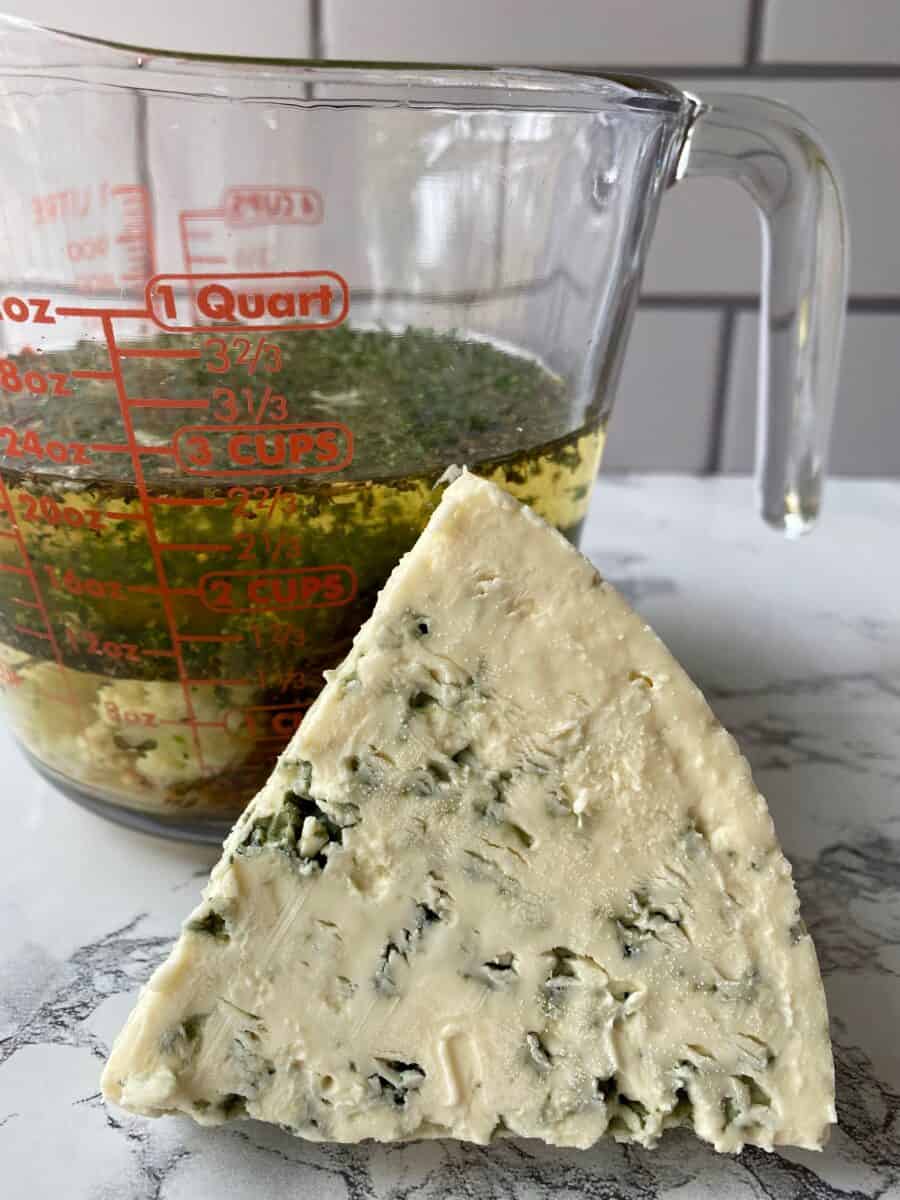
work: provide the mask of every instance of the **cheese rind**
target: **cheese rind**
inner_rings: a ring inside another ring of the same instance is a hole
[[[563,538],[498,488],[466,474],[452,484],[418,544],[399,564],[344,663],[332,676],[263,789],[231,832],[218,865],[169,959],[147,984],[103,1072],[104,1095],[139,1113],[186,1112],[205,1124],[249,1114],[308,1138],[342,1141],[448,1136],[481,1142],[515,1134],[583,1148],[605,1134],[651,1146],[668,1126],[687,1123],[719,1150],[737,1151],[743,1144],[821,1146],[834,1119],[833,1072],[825,1001],[815,954],[769,814],[737,746],[659,639]]]

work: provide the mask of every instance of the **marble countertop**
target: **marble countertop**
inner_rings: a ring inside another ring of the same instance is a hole
[[[6,1200],[234,1200],[316,1195],[319,1200],[439,1200],[543,1200],[548,1197],[632,1200],[900,1198],[900,482],[833,482],[821,528],[800,543],[786,543],[758,521],[747,480],[625,477],[601,480],[582,546],[605,574],[624,590],[706,692],[714,708],[748,754],[794,868],[808,925],[817,943],[829,1000],[837,1070],[839,1124],[825,1153],[747,1151],[737,1158],[716,1155],[683,1131],[672,1132],[653,1153],[606,1143],[582,1153],[515,1141],[488,1148],[449,1143],[351,1147],[311,1145],[254,1122],[209,1130],[175,1117],[152,1122],[107,1109],[97,1092],[100,1065],[140,986],[166,951],[214,859],[213,850],[168,843],[112,826],[74,806],[31,772],[5,733],[0,733],[4,834],[0,840],[0,1195]]]

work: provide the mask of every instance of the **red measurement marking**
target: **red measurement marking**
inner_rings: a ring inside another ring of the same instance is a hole
[[[33,194],[31,198],[33,222],[36,226],[53,224],[58,221],[63,221],[83,219],[89,213],[91,205],[91,186],[80,187],[73,187],[51,193]]]
[[[143,185],[117,185],[112,188],[110,194],[121,205],[123,217],[122,229],[114,241],[125,248],[126,270],[121,273],[121,280],[142,283],[155,272],[152,212],[147,188]]]
[[[110,308],[106,307],[96,308],[90,308],[74,306],[57,306],[56,314],[60,316],[95,317],[104,319],[121,318],[134,318],[138,319],[145,318],[150,315],[146,309]]]
[[[181,643],[207,643],[214,644],[218,643],[227,644],[234,644],[243,642],[243,635],[239,634],[232,635],[178,635],[176,640]]]
[[[13,540],[17,540],[15,532],[10,531],[0,531],[0,538],[4,538]]]
[[[73,568],[67,568],[64,572],[52,565],[45,563],[43,568],[52,589],[64,591],[75,596],[85,595],[98,599],[110,599],[118,601],[124,598],[123,585],[119,580],[108,580],[77,574]]]
[[[236,534],[236,541],[241,547],[237,561],[254,561],[261,547],[267,562],[275,566],[279,561],[283,562],[302,559],[303,547],[302,540],[299,536],[286,534],[283,530],[273,537],[264,531],[259,533],[251,532]]]
[[[353,433],[347,426],[336,422],[307,422],[287,425],[259,425],[183,426],[173,434],[173,448],[178,465],[188,474],[201,477],[232,478],[248,474],[285,475],[308,475],[340,471],[353,461]],[[214,460],[223,458],[232,465],[226,468],[214,467]]]
[[[140,454],[172,455],[176,452],[170,445],[157,445],[149,446],[138,444],[134,449],[128,445],[105,443],[94,443],[89,445],[88,449],[95,453]]]
[[[230,687],[257,686],[258,680],[254,679],[190,679],[186,681],[192,686],[215,686]]]
[[[108,511],[103,515],[112,520],[123,520],[144,521],[150,519],[144,514],[133,513],[127,512]]]
[[[116,703],[112,701],[104,701],[103,706],[104,714],[108,721],[117,724],[135,725],[143,727],[154,727],[157,723],[157,717],[155,713],[145,710],[123,709]]]
[[[117,283],[115,275],[111,272],[102,272],[98,271],[93,273],[75,272],[73,277],[81,293],[98,292],[110,292],[116,290],[117,286],[122,287]]]
[[[73,370],[71,374],[73,378],[91,380],[112,380],[114,377],[112,371],[94,370]]]
[[[281,671],[276,670],[271,672],[266,676],[260,668],[259,675],[259,681],[261,686],[269,685],[283,692],[290,688],[299,688],[304,686],[307,677],[305,671],[294,669],[286,668]]]
[[[0,437],[5,443],[1,452],[10,458],[32,457],[41,460],[47,458],[56,464],[71,463],[75,465],[91,465],[86,444],[78,442],[65,442],[54,439],[43,441],[38,431],[34,429],[19,429],[5,425],[0,430]]]
[[[148,649],[140,651],[144,657],[158,657],[173,658],[177,657],[175,650],[166,650],[162,649],[152,650]]]
[[[230,551],[234,548],[232,544],[194,543],[167,543],[159,542],[158,546],[162,550],[201,552],[221,552]]]
[[[69,377],[66,373],[56,372],[45,372],[33,369],[22,370],[19,363],[9,358],[0,358],[0,389],[12,395],[19,395],[25,392],[35,396],[47,396],[55,398],[71,398],[74,394],[69,385]]]
[[[213,612],[237,613],[242,612],[293,611],[315,608],[344,606],[355,598],[357,591],[357,580],[352,568],[343,564],[311,568],[292,568],[258,571],[239,570],[207,573],[200,579],[200,597],[204,605]]]
[[[264,338],[252,339],[238,335],[228,339],[210,337],[205,340],[204,349],[210,356],[205,365],[206,372],[216,374],[229,373],[233,366],[246,366],[249,375],[254,375],[258,366],[268,373],[277,373],[282,369],[283,361],[281,349],[277,344],[268,341]]]
[[[162,553],[160,549],[143,471],[143,467],[128,402],[128,397],[111,317],[106,315],[103,319],[103,326],[114,376],[121,417],[131,451],[136,486],[146,522],[147,538],[161,595],[161,601],[166,617],[170,640],[173,650],[172,656],[181,682],[186,711],[191,720],[196,719],[190,687],[184,682],[188,676],[178,640],[178,631],[172,599],[167,590],[168,582]],[[195,729],[192,736],[199,765],[204,766],[203,750],[198,733]]]
[[[36,631],[27,627],[16,624],[13,626],[17,631],[25,635],[44,640],[51,641],[52,639],[51,635],[46,632]]]
[[[231,708],[226,715],[226,722],[232,714],[244,716],[253,713],[299,713],[312,705],[312,700],[301,700],[291,704],[248,704],[243,708]]]
[[[160,358],[183,359],[194,359],[201,357],[202,351],[198,349],[151,348],[143,349],[133,347],[129,348],[122,347],[119,351],[119,358]]]
[[[189,507],[220,507],[228,502],[222,499],[206,498],[158,497],[152,497],[152,503],[156,505],[178,507],[182,506]]]
[[[253,387],[241,387],[238,392],[233,388],[221,386],[213,389],[213,401],[217,403],[212,415],[218,421],[233,428],[241,428],[234,423],[245,417],[255,426],[264,426],[271,422],[281,422],[286,420],[288,415],[287,400],[285,394],[276,394],[270,385],[265,385],[259,396]]]
[[[223,209],[218,209],[184,210],[179,213],[179,231],[184,267],[187,272],[193,272],[194,266],[192,244],[196,239],[208,244],[200,250],[215,249],[225,250],[224,239]],[[190,304],[193,305],[194,289],[190,286]],[[214,238],[219,240],[217,246],[209,247],[208,245]],[[198,221],[207,224],[206,228],[197,228]],[[214,221],[214,227],[209,227],[209,221]]]
[[[330,270],[292,272],[163,274],[150,279],[146,286],[146,303],[152,319],[162,329],[172,332],[204,331],[211,322],[226,331],[283,329],[293,330],[334,328],[345,320],[349,311],[349,287],[343,277]],[[183,282],[189,284],[191,291],[185,294],[176,287]]]
[[[13,574],[26,575],[30,575],[30,569],[26,567],[22,567],[9,564],[0,564],[0,572]]]
[[[40,609],[40,605],[36,601],[32,601],[18,597],[13,597],[13,602],[22,606],[34,609]]]
[[[181,215],[190,219],[219,218],[223,217],[223,210],[219,207],[213,208],[189,210],[184,210]]]
[[[75,651],[84,651],[89,654],[104,658],[135,663],[140,661],[140,651],[137,644],[107,640],[101,641],[97,634],[91,630],[78,626],[67,625],[65,628],[66,640]]]
[[[323,218],[323,202],[321,194],[315,188],[298,186],[270,186],[247,185],[228,187],[224,197],[224,216],[227,224],[236,227],[253,227],[286,224],[320,224]]]
[[[38,497],[22,489],[19,496],[22,520],[29,522],[45,522],[54,526],[64,525],[70,528],[88,528],[94,531],[100,531],[103,527],[103,514],[98,509],[83,509],[70,505],[61,505],[50,496],[45,495]]]
[[[263,339],[258,339],[252,359],[247,365],[249,374],[253,375],[265,351],[265,359],[271,364],[267,369],[274,373],[281,370],[282,362],[281,348],[272,343],[268,343]],[[239,343],[243,343],[246,339],[235,337],[232,344],[237,349]],[[245,363],[245,359],[239,349],[237,361],[239,365]]]
[[[206,409],[209,405],[209,399],[177,399],[155,398],[136,398],[128,400],[131,407],[140,408],[163,409]]]
[[[188,719],[170,719],[159,721],[158,724],[163,725],[169,725],[185,727],[190,727],[194,730],[205,728],[213,728],[222,729],[226,728],[224,721],[201,721],[190,718]]]
[[[8,296],[0,300],[0,319],[17,323],[50,324],[56,324],[56,318],[51,312],[51,299],[44,298]]]
[[[109,242],[105,233],[84,238],[69,240],[66,245],[66,253],[69,261],[73,263],[106,258],[109,252]],[[112,276],[108,277],[112,280]]]
[[[280,483],[273,488],[260,485],[251,488],[235,486],[228,489],[227,496],[230,500],[235,500],[234,517],[239,520],[247,516],[251,501],[268,501],[267,506],[258,510],[265,512],[266,520],[264,524],[280,509],[287,515],[297,512],[297,497],[290,493],[285,494]]]

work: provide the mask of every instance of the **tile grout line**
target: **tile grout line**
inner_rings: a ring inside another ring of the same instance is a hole
[[[647,310],[666,311],[716,310],[729,305],[740,311],[756,311],[759,306],[759,299],[757,294],[727,293],[686,294],[664,293],[651,293],[640,296],[639,306]],[[875,296],[859,295],[849,297],[847,308],[849,314],[876,314],[889,315],[900,314],[900,295],[890,296]]]
[[[723,447],[725,416],[731,372],[732,353],[736,326],[736,309],[732,304],[726,304],[721,310],[718,351],[716,359],[713,386],[713,402],[709,425],[707,461],[703,473],[711,475],[720,473]]]
[[[764,23],[766,14],[766,0],[749,0],[748,17],[744,57],[744,68],[751,68],[759,64]]]
[[[310,56],[315,59],[321,59],[325,57],[323,43],[322,4],[323,0],[310,0],[309,13]]]

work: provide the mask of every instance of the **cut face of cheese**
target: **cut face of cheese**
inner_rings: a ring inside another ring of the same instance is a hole
[[[308,1138],[349,1142],[450,1136],[485,1143],[503,1135],[585,1148],[605,1134],[651,1146],[670,1125],[686,1124],[721,1151],[737,1151],[744,1144],[820,1147],[834,1118],[833,1073],[825,1000],[813,945],[800,918],[790,871],[746,762],[681,667],[617,592],[559,535],[498,488],[466,474],[452,484],[420,541],[397,567],[344,664],[333,674],[265,786],[232,830],[208,885],[169,958],[146,985],[102,1076],[105,1096],[139,1114],[185,1112],[206,1125],[249,1115]]]

